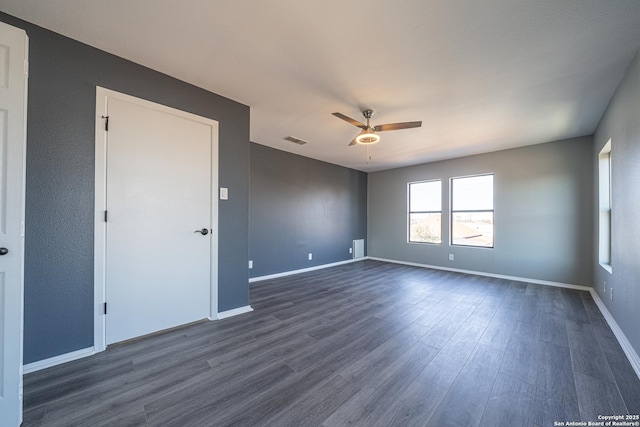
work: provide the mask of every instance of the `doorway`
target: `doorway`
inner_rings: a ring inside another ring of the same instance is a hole
[[[98,87],[97,91],[96,126],[96,314],[97,319],[96,351],[101,351],[107,345],[206,318],[213,319],[217,313],[217,225],[218,125],[215,121]]]

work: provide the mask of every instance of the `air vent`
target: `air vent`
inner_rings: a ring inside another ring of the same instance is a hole
[[[292,136],[289,136],[284,138],[286,140],[295,143],[299,145],[303,145],[308,143],[309,142]]]

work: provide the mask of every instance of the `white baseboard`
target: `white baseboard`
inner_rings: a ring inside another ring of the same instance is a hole
[[[58,365],[80,359],[95,354],[94,348],[90,347],[50,358],[31,363],[23,366],[23,373],[26,374],[34,372]]]
[[[250,279],[250,282],[291,275],[309,271],[321,269],[368,259],[405,265],[478,275],[552,286],[589,291],[622,348],[636,374],[640,380],[640,357],[626,337],[611,314],[594,289],[590,287],[533,279],[451,268],[372,257],[367,257],[298,270]],[[28,364],[23,366],[23,373],[27,374],[65,363],[80,359],[95,354],[94,347],[90,347]],[[242,307],[218,313],[217,318],[223,319],[253,311],[251,305]]]
[[[522,277],[490,273],[485,272],[452,268],[433,265],[422,264],[375,257],[367,257],[368,259],[411,266],[441,270],[490,277],[516,281],[565,288],[585,291],[589,291],[593,288],[587,286],[577,285],[558,282],[535,279]]]
[[[91,356],[99,352],[95,350],[95,347],[90,347],[50,358],[31,363],[23,366],[23,374],[27,374],[45,369],[62,364],[83,358]],[[218,313],[217,318],[218,320],[249,312],[253,311],[253,308],[249,305]]]
[[[622,348],[630,363],[639,379],[640,379],[640,357],[634,349],[597,293],[592,287],[549,281],[497,274],[475,271],[451,268],[408,262],[394,260],[374,257],[367,257],[368,259],[405,265],[419,267],[477,275],[538,284],[586,291],[590,292],[594,300]]]
[[[241,307],[221,312],[220,311],[217,315],[217,319],[219,320],[231,317],[249,312],[253,311],[253,308],[249,305]]]
[[[352,259],[326,264],[316,266],[302,269],[288,271],[264,276],[254,277],[249,279],[249,283],[265,280],[277,278],[308,272],[337,266],[361,261],[368,259],[368,257],[362,257],[360,258]]]
[[[637,376],[640,380],[640,357],[636,351],[635,351],[625,335],[595,290],[592,288],[590,292],[594,300],[622,348]]]

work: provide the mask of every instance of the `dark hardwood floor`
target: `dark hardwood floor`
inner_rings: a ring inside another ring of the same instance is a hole
[[[108,348],[95,356],[27,375],[24,389],[25,415],[24,426],[346,426],[553,426],[555,421],[598,421],[598,415],[640,414],[640,382],[588,292],[383,263],[370,260],[293,276],[251,284],[252,312],[216,322],[206,321]]]

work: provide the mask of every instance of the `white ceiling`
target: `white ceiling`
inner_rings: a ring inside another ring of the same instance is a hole
[[[372,171],[592,134],[626,69],[640,45],[640,0],[261,0],[55,0],[0,0],[2,11],[245,104],[251,107],[251,140],[264,145],[364,171]],[[372,146],[372,160],[367,164],[365,146],[346,147],[359,130],[330,114],[337,111],[364,122],[360,110],[374,108],[373,124],[422,120],[423,128],[381,133],[381,141]],[[290,135],[309,141],[302,147],[282,139]]]

